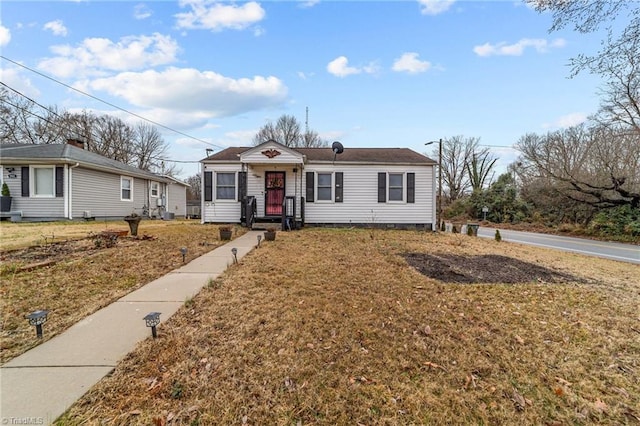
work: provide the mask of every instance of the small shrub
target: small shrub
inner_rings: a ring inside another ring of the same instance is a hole
[[[473,230],[473,228],[471,226],[467,225],[466,232],[466,233],[468,236],[472,236],[474,235]]]
[[[7,197],[11,196],[10,195],[10,191],[8,186],[6,182],[2,184],[1,195]]]
[[[452,233],[456,234],[459,233],[459,232],[456,225],[454,223],[452,226]]]
[[[502,239],[501,235],[499,230],[496,230],[494,238],[495,238],[495,241],[500,242]]]
[[[98,249],[101,248],[111,248],[117,245],[118,236],[116,234],[104,233],[90,233],[89,236],[93,241],[94,247]]]
[[[446,230],[446,223],[443,221],[441,221],[440,230],[441,232],[445,232]]]

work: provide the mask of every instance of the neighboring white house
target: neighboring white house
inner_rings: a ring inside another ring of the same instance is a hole
[[[186,192],[187,184],[170,177],[157,175],[85,150],[79,141],[70,141],[66,144],[0,144],[0,175],[2,183],[7,183],[12,197],[11,212],[20,214],[23,220],[50,220],[90,218],[111,219],[121,218],[134,212],[140,215],[161,218],[186,216]]]
[[[436,215],[435,202],[435,161],[407,148],[347,148],[338,155],[330,148],[290,148],[271,140],[254,147],[238,147],[228,148],[201,160],[202,182],[202,222],[253,224],[255,220],[281,220],[284,226],[293,227],[307,224],[313,225],[405,227],[433,229]]]

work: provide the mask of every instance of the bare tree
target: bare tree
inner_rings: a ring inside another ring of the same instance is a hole
[[[459,135],[443,140],[441,165],[442,169],[443,191],[446,199],[452,202],[461,197],[470,186],[467,166],[477,148],[480,139],[475,137],[466,138],[463,136]]]
[[[286,146],[293,147],[324,147],[328,146],[328,142],[320,138],[317,132],[312,130],[308,130],[303,133],[301,130],[301,125],[295,117],[291,115],[283,115],[274,123],[270,121],[262,127],[254,137],[253,140],[254,145],[258,145],[267,141],[273,140]]]
[[[640,135],[640,38],[634,40],[628,45],[623,45],[616,47],[617,53],[614,57],[605,57],[598,62],[597,67],[605,73],[607,80],[600,92],[602,100],[597,117],[601,123],[610,124],[617,124],[621,123],[636,131],[639,138]]]
[[[635,46],[635,58],[640,57],[637,41],[640,37],[640,5],[637,1],[619,0],[524,0],[541,12],[550,11],[553,16],[553,23],[550,31],[556,31],[572,24],[574,30],[583,33],[591,33],[605,26],[607,34],[607,39],[603,40],[601,50],[593,55],[582,54],[571,60],[574,75],[587,68],[593,72],[598,70],[598,63],[604,60],[620,62],[620,53],[617,49],[623,46]],[[614,20],[618,24],[617,28],[624,28],[619,32],[613,25]]]
[[[489,182],[492,178],[494,174],[493,169],[498,158],[493,155],[488,148],[485,147],[478,152],[473,152],[469,161],[467,162],[466,167],[470,186],[473,192],[483,189]]]
[[[636,134],[627,127],[599,126],[589,128],[585,124],[540,136],[533,134],[526,135],[520,139],[517,145],[522,153],[520,161],[537,179],[550,181],[554,188],[567,198],[577,202],[600,208],[606,208],[624,205],[630,205],[635,208],[640,207],[640,146]]]
[[[197,173],[196,175],[190,176],[186,179],[186,183],[191,186],[187,189],[187,200],[200,200],[201,196],[201,174]]]
[[[304,132],[302,137],[300,146],[306,148],[325,147],[329,146],[328,141],[321,138],[317,132],[312,130],[308,130]]]
[[[158,165],[158,160],[166,155],[167,145],[156,127],[146,122],[139,122],[135,128],[135,136],[133,149],[135,154],[135,166],[141,169],[150,171]]]

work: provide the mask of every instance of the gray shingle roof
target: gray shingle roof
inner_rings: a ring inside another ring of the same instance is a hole
[[[343,163],[350,162],[355,163],[378,164],[415,164],[434,165],[438,163],[432,159],[407,148],[345,148],[344,152],[335,156],[335,163]],[[331,148],[290,148],[306,156],[308,162],[334,162],[334,153]],[[212,155],[203,160],[205,162],[210,161],[230,162],[239,161],[239,155],[244,152],[255,147],[230,147]]]
[[[7,160],[15,162],[16,161],[48,161],[59,164],[62,163],[72,164],[79,163],[84,166],[110,170],[116,173],[127,174],[159,181],[164,181],[164,178],[153,173],[145,171],[129,165],[77,147],[66,144],[0,144],[0,162],[5,164]]]

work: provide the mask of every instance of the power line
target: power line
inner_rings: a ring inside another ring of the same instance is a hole
[[[71,86],[45,74],[20,63],[10,59],[0,54],[0,58],[12,63],[17,66],[21,67],[31,72],[41,76],[74,91],[117,109],[131,115],[150,123],[175,133],[216,148],[223,149],[223,147],[190,135],[157,122],[142,116],[104,100]]]
[[[43,121],[54,127],[74,133],[74,131],[71,127],[65,126],[61,123],[54,122],[45,117],[37,114],[24,107],[15,104],[5,99],[3,102],[14,107]],[[64,118],[62,117],[56,112],[48,108],[15,89],[0,81],[0,84],[10,90],[34,104],[39,106],[50,113],[57,117],[64,123]],[[175,160],[153,156],[147,157],[151,160],[178,163],[200,163],[198,161]],[[140,155],[140,153],[125,149],[120,149],[130,155]],[[92,133],[90,128],[89,131],[89,135],[97,140],[101,140],[101,137]],[[77,133],[83,133],[81,131]]]

